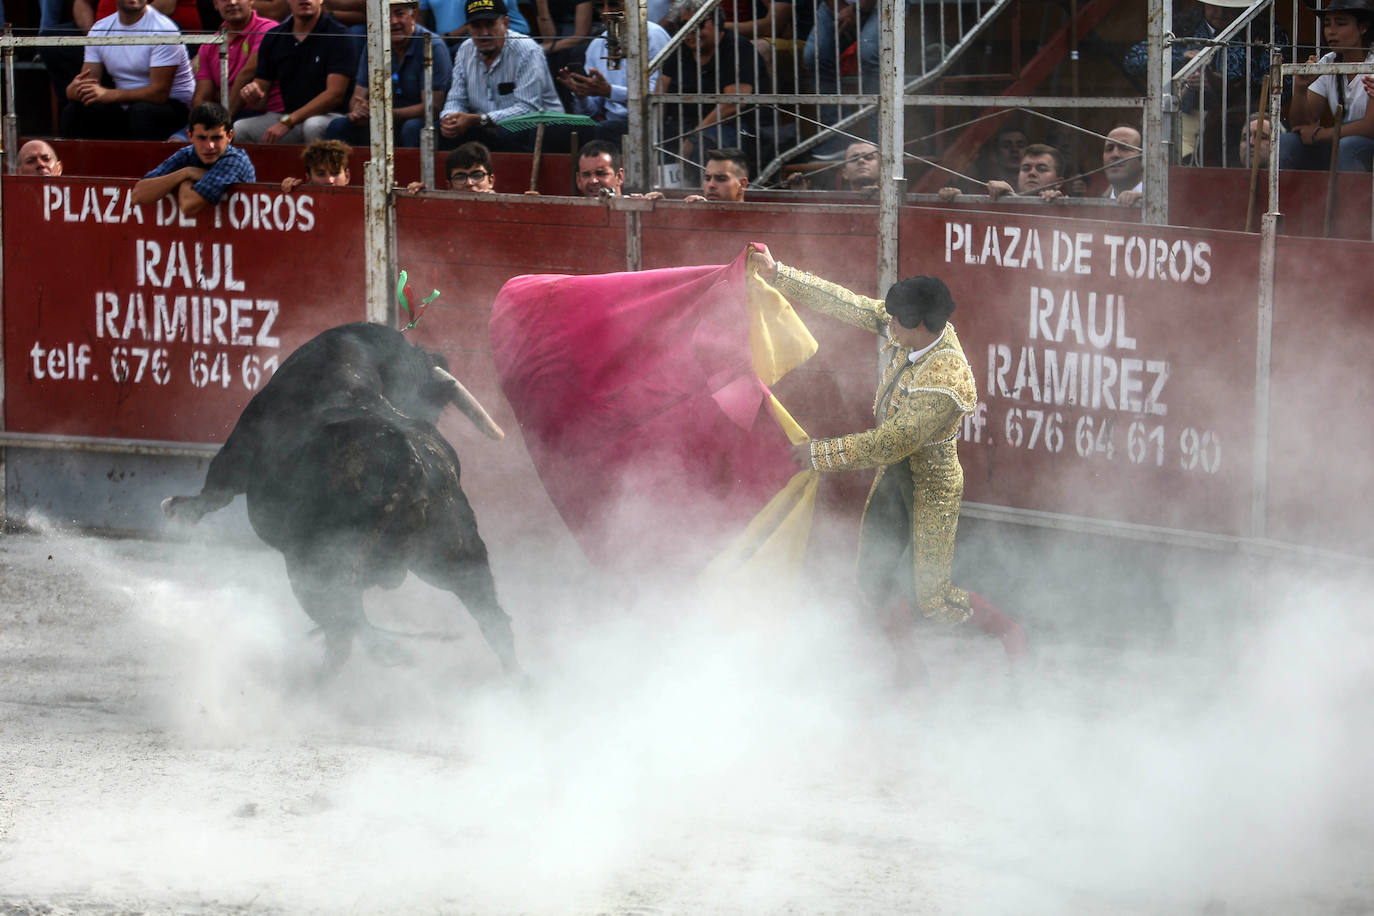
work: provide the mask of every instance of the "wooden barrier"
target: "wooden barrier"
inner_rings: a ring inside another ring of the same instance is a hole
[[[1366,242],[1285,239],[1281,241],[1268,390],[1259,389],[1258,235],[1044,216],[1039,212],[991,213],[908,208],[900,222],[902,273],[943,276],[960,304],[954,319],[977,377],[981,403],[961,431],[968,499],[986,505],[1228,537],[1258,536],[1335,550],[1374,552],[1364,519],[1372,509],[1363,457],[1374,444],[1369,426],[1324,406],[1360,400],[1374,383],[1361,343],[1374,322],[1352,265],[1370,251]],[[361,194],[350,188],[283,194],[267,185],[236,189],[221,207],[184,222],[167,205],[131,207],[128,179],[35,178],[4,177],[5,425],[9,431],[190,442],[220,442],[243,405],[281,357],[314,332],[363,315]],[[634,249],[643,268],[727,262],[749,241],[768,242],[777,257],[872,296],[878,214],[872,206],[631,204],[499,196],[398,198],[398,254],[418,298],[437,288],[442,295],[411,334],[418,343],[444,352],[459,375],[513,433],[515,422],[496,385],[486,332],[489,304],[506,279],[524,273],[602,273],[625,269]],[[840,434],[870,423],[875,339],[837,322],[803,313],[821,343],[820,353],[777,386],[777,394],[814,436]],[[492,444],[452,417],[444,425],[465,458],[465,480],[478,503],[508,508],[496,522],[510,538],[557,523],[517,439]],[[841,538],[851,537],[869,475],[827,475],[822,501]],[[1255,452],[1261,417],[1270,431]]]

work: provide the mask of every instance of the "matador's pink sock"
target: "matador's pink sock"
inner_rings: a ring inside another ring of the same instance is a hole
[[[998,608],[980,594],[969,591],[971,612],[969,623],[982,631],[1000,639],[1007,657],[1012,664],[1019,662],[1027,653],[1027,639],[1024,629],[1015,621],[1001,612]]]

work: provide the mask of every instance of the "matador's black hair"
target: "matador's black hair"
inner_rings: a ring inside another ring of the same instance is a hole
[[[935,333],[942,332],[948,319],[956,308],[951,294],[944,282],[937,278],[928,276],[917,276],[894,283],[888,291],[885,300],[885,310],[905,328],[915,328],[924,323],[927,329]]]

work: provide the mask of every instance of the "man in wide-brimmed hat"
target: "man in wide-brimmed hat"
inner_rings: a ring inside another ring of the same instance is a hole
[[[1341,110],[1337,167],[1340,171],[1369,171],[1374,157],[1374,106],[1369,106],[1361,75],[1325,74],[1317,77],[1295,75],[1293,97],[1287,118],[1294,128],[1280,137],[1279,162],[1281,168],[1326,169],[1330,164],[1332,142],[1337,138],[1337,126],[1323,126],[1321,121]],[[1320,63],[1369,61],[1374,73],[1374,54],[1370,51],[1374,36],[1374,0],[1333,0],[1324,8],[1312,6],[1312,11],[1320,17],[1323,45],[1330,50],[1320,58]],[[1308,63],[1317,62],[1317,57],[1309,56]]]

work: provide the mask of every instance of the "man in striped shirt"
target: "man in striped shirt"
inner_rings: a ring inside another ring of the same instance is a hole
[[[533,131],[509,133],[496,126],[502,120],[541,111],[564,111],[539,44],[521,33],[510,31],[504,0],[466,0],[466,16],[471,36],[455,53],[451,85],[440,116],[440,148],[448,149],[474,139],[497,151],[530,151],[533,146]]]
[[[133,188],[132,201],[138,205],[152,204],[168,194],[173,196],[182,214],[190,216],[218,203],[231,184],[256,182],[255,170],[245,152],[232,144],[234,133],[229,113],[217,103],[205,102],[193,109],[189,116],[190,145],[179,150],[145,175]]]

